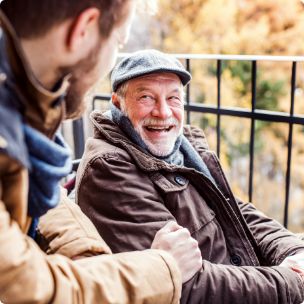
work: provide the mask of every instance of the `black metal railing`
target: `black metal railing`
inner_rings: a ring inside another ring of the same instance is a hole
[[[212,60],[216,61],[217,95],[217,101],[216,106],[208,104],[192,103],[190,99],[191,86],[189,84],[186,89],[186,100],[185,107],[187,124],[191,122],[191,113],[195,112],[212,114],[216,115],[216,135],[217,133],[216,148],[217,154],[220,155],[221,147],[221,117],[228,116],[243,118],[247,118],[251,120],[250,133],[249,156],[249,166],[248,195],[249,201],[252,201],[253,191],[254,162],[255,126],[257,120],[270,122],[283,123],[287,124],[289,129],[287,147],[287,158],[285,184],[285,199],[283,223],[286,228],[288,224],[289,198],[291,167],[293,132],[293,126],[296,124],[304,126],[304,115],[295,115],[294,111],[297,68],[297,64],[304,61],[304,57],[276,56],[259,56],[217,55],[184,55],[176,54],[175,56],[180,59],[185,61],[186,70],[191,70],[191,60],[199,59],[200,60]],[[256,107],[257,95],[257,74],[259,61],[275,61],[288,62],[292,63],[291,68],[290,103],[290,113],[257,109]],[[247,61],[251,62],[251,108],[226,107],[221,105],[222,96],[221,95],[221,84],[223,61]],[[78,158],[82,156],[84,144],[83,125],[82,119],[74,122],[74,133],[78,136],[74,136],[75,144],[75,157]],[[104,95],[96,95],[93,99],[92,109],[95,109],[97,100],[110,100],[110,94]]]

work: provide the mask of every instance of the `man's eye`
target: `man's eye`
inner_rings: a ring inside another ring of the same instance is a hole
[[[175,100],[179,100],[180,98],[177,96],[170,96],[169,99]]]
[[[152,96],[148,95],[143,95],[142,94],[141,99],[147,100],[151,100],[154,98]]]

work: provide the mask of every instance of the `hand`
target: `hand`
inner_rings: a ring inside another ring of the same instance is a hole
[[[300,252],[300,253],[288,257],[284,259],[280,266],[289,268],[298,273],[303,279],[304,281],[304,252]]]
[[[302,278],[304,284],[304,253],[303,251],[291,256],[290,256],[284,259],[282,263],[278,266],[286,267],[289,268],[295,272]],[[304,304],[304,302],[301,303]]]
[[[160,249],[166,251],[172,255],[175,259],[178,265],[182,275],[182,282],[184,283],[191,279],[202,267],[202,260],[201,253],[198,247],[198,242],[192,238],[188,229],[184,228],[173,221],[170,221],[161,229],[157,232],[151,246],[152,249]]]

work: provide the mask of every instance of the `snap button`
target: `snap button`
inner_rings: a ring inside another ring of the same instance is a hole
[[[230,259],[231,264],[236,266],[240,266],[242,261],[240,256],[235,254],[233,254]]]
[[[184,186],[186,183],[186,179],[180,176],[176,176],[174,179],[176,183],[180,185],[180,186]]]
[[[5,137],[4,139],[0,134],[0,148],[4,149],[7,148],[8,144],[6,140],[5,141]]]
[[[1,72],[0,75],[0,84],[6,81],[7,77],[7,75],[5,73]]]

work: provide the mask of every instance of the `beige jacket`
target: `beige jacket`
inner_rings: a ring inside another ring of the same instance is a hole
[[[20,118],[51,138],[64,116],[64,104],[55,107],[51,107],[53,101],[66,90],[67,84],[65,80],[57,92],[50,92],[42,88],[29,69],[15,34],[4,16],[0,13],[1,25],[5,32],[8,62],[15,77],[11,78],[0,71],[6,80],[0,84],[1,111],[16,118],[16,122],[0,119],[0,301],[4,303],[57,303],[61,304],[98,303],[177,303],[180,297],[181,281],[180,274],[172,257],[161,251],[150,250],[112,255],[109,248],[101,238],[91,223],[83,214],[77,206],[69,201],[63,191],[60,205],[46,214],[40,221],[39,230],[41,248],[30,238],[26,235],[31,219],[27,217],[28,173],[26,166],[22,162],[22,154],[27,151],[17,151],[23,144],[13,146],[16,142],[7,135],[10,126],[16,126]],[[18,104],[22,104],[22,111],[18,111]],[[19,153],[20,158],[13,157]]]

